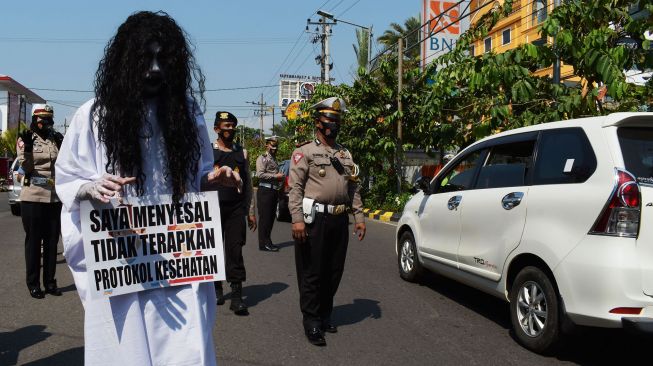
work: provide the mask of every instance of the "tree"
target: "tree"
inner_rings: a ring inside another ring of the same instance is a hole
[[[370,41],[370,37],[369,30],[365,29],[356,29],[356,33],[357,43],[352,45],[356,56],[358,69],[367,69],[369,61]]]
[[[410,59],[417,59],[420,55],[420,48],[416,46],[420,40],[420,34],[421,22],[419,16],[414,16],[405,20],[403,26],[397,23],[391,23],[390,28],[377,38],[377,41],[382,44],[387,48],[394,47],[396,46],[400,38],[406,40],[406,49],[408,50],[405,55]]]
[[[16,146],[19,132],[27,128],[24,122],[20,122],[19,127],[9,129],[3,132],[0,138],[0,155],[10,155],[12,158],[17,156]]]

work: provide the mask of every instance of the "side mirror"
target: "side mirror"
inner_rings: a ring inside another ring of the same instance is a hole
[[[427,177],[421,177],[416,181],[415,186],[416,190],[420,190],[424,192],[426,194],[430,194],[430,179]]]

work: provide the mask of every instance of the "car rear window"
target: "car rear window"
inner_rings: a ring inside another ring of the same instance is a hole
[[[639,127],[620,127],[617,132],[620,145],[626,170],[634,174],[639,181],[645,183],[653,184],[653,128]]]
[[[582,128],[572,127],[567,128],[547,130],[542,132],[539,143],[533,178],[533,185],[583,183],[596,171],[597,161],[591,145]]]

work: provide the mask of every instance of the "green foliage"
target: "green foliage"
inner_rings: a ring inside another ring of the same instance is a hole
[[[17,157],[16,145],[18,137],[19,132],[27,128],[24,122],[20,122],[19,127],[17,128],[12,128],[4,131],[0,137],[0,156],[8,155],[12,157]]]

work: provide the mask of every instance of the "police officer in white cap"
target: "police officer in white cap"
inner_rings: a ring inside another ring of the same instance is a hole
[[[279,166],[276,160],[276,154],[278,147],[278,140],[276,136],[271,136],[266,139],[266,153],[259,156],[256,162],[256,174],[259,179],[256,201],[257,203],[259,219],[259,231],[258,235],[259,243],[259,250],[276,252],[280,249],[276,245],[272,243],[270,236],[274,222],[278,199],[279,190],[283,184],[284,174],[279,172]]]
[[[22,223],[26,234],[25,243],[26,282],[30,294],[33,298],[40,299],[45,298],[39,282],[41,263],[41,246],[43,250],[43,282],[45,293],[56,296],[61,296],[62,292],[58,289],[55,277],[57,249],[60,233],[60,225],[61,203],[55,191],[55,164],[63,138],[62,134],[54,130],[53,111],[52,106],[46,105],[33,111],[32,122],[29,129],[21,132],[17,144],[18,159],[25,174],[23,181],[23,187],[20,195]]]
[[[338,287],[343,273],[349,237],[348,228],[349,221],[348,210],[352,212],[355,223],[355,233],[359,241],[364,238],[366,230],[359,191],[358,166],[354,163],[351,153],[336,141],[345,108],[344,100],[332,96],[312,106],[317,138],[298,146],[291,156],[289,206],[292,217],[292,234],[295,241],[295,258],[300,296],[300,304],[305,332],[310,343],[320,346],[326,345],[323,332],[336,333],[338,329],[331,322],[333,299]]]

